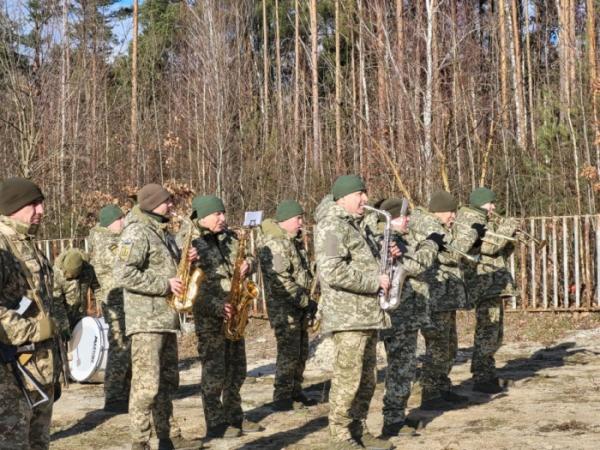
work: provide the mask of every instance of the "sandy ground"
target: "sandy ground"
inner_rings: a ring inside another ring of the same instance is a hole
[[[554,317],[513,316],[508,319],[508,342],[498,353],[499,374],[511,384],[505,393],[494,396],[472,393],[469,371],[472,319],[465,315],[460,326],[461,350],[451,375],[459,393],[469,396],[471,403],[460,409],[426,413],[418,411],[420,388],[416,384],[410,402],[411,416],[423,418],[427,425],[418,435],[395,438],[391,441],[402,449],[579,449],[600,449],[600,327],[596,316],[585,325],[591,329],[569,331],[563,327],[573,325],[569,320],[558,332],[551,327],[566,319]],[[243,406],[248,418],[261,422],[266,430],[234,440],[214,440],[208,444],[214,449],[327,449],[327,391],[329,374],[315,357],[306,372],[305,387],[309,395],[325,402],[298,412],[275,412],[270,408],[274,368],[274,339],[264,323],[251,327],[247,341],[248,361],[248,377],[242,390]],[[103,397],[102,385],[72,384],[56,405],[52,425],[52,449],[129,449],[128,416],[102,413]],[[175,414],[186,437],[202,437],[205,430],[199,391],[200,365],[194,356],[193,336],[187,336],[181,343],[182,359],[180,363],[181,384],[175,403]],[[385,357],[379,357],[379,382],[371,407],[368,423],[372,431],[380,432],[382,423],[381,409],[385,371]],[[525,332],[529,323],[529,329],[535,326],[541,330],[537,333]],[[527,335],[539,336],[537,340],[524,340]]]

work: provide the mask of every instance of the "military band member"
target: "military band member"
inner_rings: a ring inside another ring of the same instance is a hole
[[[10,178],[0,184],[0,323],[3,347],[0,362],[0,449],[13,450],[48,449],[50,441],[50,425],[54,400],[54,385],[58,378],[58,357],[53,338],[56,331],[52,315],[52,273],[49,263],[34,244],[34,237],[43,217],[44,209],[43,203],[44,197],[39,187],[31,181],[20,178]],[[20,383],[12,372],[10,360],[14,362],[15,354],[23,346],[30,346],[30,359],[23,364],[47,395],[49,400],[32,409],[27,404],[23,388],[34,402],[42,398],[31,384],[20,378]]]
[[[245,342],[243,338],[237,341],[226,339],[223,330],[223,322],[232,318],[233,306],[226,302],[231,288],[231,284],[239,243],[236,233],[227,228],[224,204],[220,198],[212,195],[194,197],[192,204],[192,219],[199,228],[199,236],[192,242],[199,256],[198,265],[204,272],[206,278],[201,286],[198,300],[194,304],[194,317],[196,333],[198,338],[198,351],[202,367],[201,389],[206,427],[206,438],[228,438],[237,437],[244,433],[256,432],[262,429],[259,425],[244,418],[241,402],[240,390],[246,377],[246,361]],[[241,265],[240,272],[242,279],[252,272],[253,258],[248,254]]]
[[[300,235],[303,223],[304,210],[299,203],[293,200],[283,200],[277,207],[275,219],[267,219],[261,225],[261,232],[258,252],[266,286],[269,293],[267,298],[268,316],[277,341],[277,354],[273,398],[277,410],[288,410],[316,403],[304,395],[302,391],[303,374],[308,354],[308,318],[316,312],[317,305],[310,297],[310,288],[313,276],[310,269],[310,264],[307,253]]]
[[[430,322],[421,329],[426,342],[426,352],[421,374],[422,398],[421,409],[427,410],[445,408],[468,401],[467,397],[454,393],[449,375],[455,360],[457,349],[456,310],[466,308],[468,300],[463,271],[463,257],[455,252],[446,250],[438,254],[436,264],[424,276],[428,285],[430,302]],[[418,234],[426,236],[432,233],[449,235],[456,216],[458,201],[447,191],[437,191],[431,197],[428,211],[419,211],[419,214],[413,214],[410,227]],[[477,240],[477,234],[474,229],[469,232],[453,233],[451,239],[447,238],[447,246],[451,241],[452,247],[466,253]]]
[[[483,187],[474,190],[469,196],[469,205],[459,209],[456,226],[466,228],[473,228],[477,230],[480,238],[476,247],[481,259],[477,266],[467,268],[466,277],[472,304],[475,308],[476,322],[471,370],[473,374],[473,390],[489,394],[498,393],[502,391],[496,372],[494,355],[502,344],[504,307],[502,299],[515,294],[514,281],[507,265],[507,259],[514,250],[513,242],[509,239],[514,235],[518,225],[514,219],[500,219],[496,221],[489,220],[495,209],[496,194],[491,190]]]
[[[380,289],[386,291],[389,287],[389,276],[379,274],[379,250],[376,235],[376,219],[368,223],[364,216],[364,206],[368,199],[364,182],[356,175],[344,175],[335,180],[332,190],[333,198],[326,197],[316,210],[315,251],[321,289],[322,333],[331,332],[334,345],[334,371],[331,383],[329,420],[330,448],[337,449],[387,449],[392,447],[388,442],[376,438],[367,430],[366,421],[369,407],[376,385],[376,347],[379,330],[390,326],[389,318],[380,308],[377,294]]]
[[[87,260],[87,256],[79,249],[71,248],[60,254],[54,262],[54,272],[53,295],[56,306],[58,324],[63,335],[68,339],[72,330],[79,321],[87,315],[88,301],[92,295],[97,300],[100,287],[93,267]]]
[[[409,232],[409,216],[400,216],[402,200],[392,198],[381,203],[380,208],[389,212],[392,218],[393,237],[402,254],[398,262],[409,275],[404,283],[398,308],[389,312],[393,328],[382,331],[382,337],[385,345],[388,365],[386,371],[383,413],[384,421],[382,431],[383,436],[390,437],[420,426],[419,422],[406,417],[405,411],[411,391],[411,386],[415,379],[417,362],[417,338],[419,330],[429,322],[429,288],[426,280],[428,271],[432,270],[439,251],[444,248],[444,235],[441,229],[428,234],[415,232],[414,228]]]
[[[109,328],[108,335],[109,344],[107,362],[104,380],[104,393],[105,397],[104,412],[127,413],[131,381],[131,356],[130,339],[126,336],[124,307],[123,302],[123,289],[116,286],[113,272],[113,268],[117,260],[119,242],[124,223],[124,214],[117,205],[111,204],[102,208],[99,213],[99,223],[91,229],[88,240],[89,244],[90,258],[100,285],[100,291],[98,295],[104,319]]]
[[[124,301],[126,332],[131,340],[132,374],[129,406],[132,440],[132,450],[149,449],[152,422],[161,449],[182,448],[201,448],[201,443],[183,439],[178,425],[173,416],[172,399],[179,385],[177,337],[179,326],[178,314],[166,303],[168,294],[182,292],[182,281],[176,277],[179,254],[174,239],[167,230],[169,215],[173,206],[171,194],[159,184],[147,184],[137,194],[138,203],[127,216],[120,241],[114,273],[116,284],[124,289]]]

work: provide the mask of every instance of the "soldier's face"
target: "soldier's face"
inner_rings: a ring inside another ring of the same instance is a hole
[[[341,198],[337,201],[338,205],[342,206],[349,214],[360,215],[364,215],[364,206],[368,201],[368,197],[365,191],[359,191],[347,195]]]
[[[10,217],[22,223],[33,225],[39,225],[43,217],[44,209],[42,200],[38,202],[27,205],[10,215]]]
[[[214,233],[219,233],[225,230],[226,226],[226,218],[224,212],[216,212],[206,216],[199,221],[200,225]]]
[[[159,215],[164,217],[168,216],[171,211],[173,207],[173,201],[170,199],[166,201],[157,206],[152,212]]]
[[[402,233],[406,233],[408,230],[409,220],[409,216],[401,216],[391,221],[392,227],[398,232]]]
[[[108,227],[111,231],[115,233],[119,233],[122,231],[124,224],[124,218],[122,217],[112,222]]]
[[[491,202],[489,202],[482,205],[481,208],[487,211],[488,213],[488,217],[491,217],[492,213],[494,212],[496,208],[495,203]]]
[[[450,211],[448,212],[439,212],[434,214],[449,228],[452,227],[456,217],[456,212],[454,211]]]
[[[296,216],[278,223],[290,236],[297,236],[301,229],[303,224],[303,216]]]

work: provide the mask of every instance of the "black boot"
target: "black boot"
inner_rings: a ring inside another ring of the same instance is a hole
[[[317,400],[309,398],[304,393],[300,392],[299,394],[293,396],[292,399],[294,402],[298,402],[304,405],[305,406],[313,406],[317,404]]]
[[[457,394],[449,390],[441,392],[441,395],[442,399],[453,404],[463,404],[468,402],[468,397]]]
[[[419,408],[426,411],[447,410],[451,409],[455,406],[453,404],[445,400],[441,396],[436,398],[431,398],[427,400],[423,400]]]
[[[499,393],[503,391],[503,389],[500,384],[498,378],[487,381],[475,382],[472,389],[475,391],[487,394],[495,394]]]

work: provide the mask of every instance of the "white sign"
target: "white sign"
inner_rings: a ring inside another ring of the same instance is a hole
[[[246,227],[253,227],[258,226],[261,224],[263,215],[263,211],[246,211],[243,226]]]

